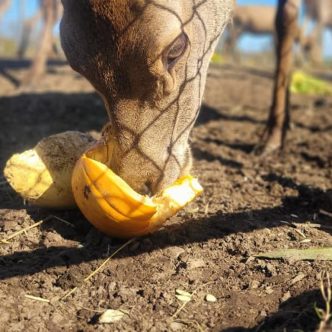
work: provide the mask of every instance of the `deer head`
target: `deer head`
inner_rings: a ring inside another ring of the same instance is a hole
[[[229,19],[234,0],[62,0],[64,13],[61,24],[61,37],[63,49],[72,68],[87,78],[102,97],[110,118],[109,135],[114,143],[110,164],[113,170],[138,191],[155,193],[172,183],[179,177],[188,173],[191,167],[191,156],[188,139],[200,108],[209,62],[218,38]]]

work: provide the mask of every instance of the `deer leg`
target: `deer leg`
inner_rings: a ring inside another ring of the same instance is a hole
[[[238,52],[237,47],[238,42],[242,32],[243,32],[242,28],[238,25],[235,25],[232,30],[231,41],[231,53],[232,61],[236,63],[240,63],[238,62],[240,61]]]
[[[33,86],[44,72],[45,72],[47,59],[52,47],[52,30],[55,23],[55,7],[57,0],[41,0],[41,7],[43,18],[44,24],[42,30],[42,35],[38,50],[31,67],[22,82],[23,86]]]
[[[6,12],[10,5],[10,0],[0,0],[0,19],[1,19],[5,12]]]
[[[310,51],[310,60],[316,65],[318,65],[322,63],[322,59],[323,37],[323,32],[324,28],[321,22],[317,22],[316,26],[312,34],[314,42],[313,46]]]
[[[276,31],[277,35],[276,58],[277,60],[273,93],[273,99],[267,124],[263,136],[263,140],[262,153],[268,153],[283,147],[284,142],[287,130],[289,126],[289,86],[291,74],[292,58],[292,50],[294,42],[298,32],[297,20],[300,2],[300,0],[279,0],[276,18]]]
[[[39,10],[33,17],[24,22],[22,35],[17,52],[17,55],[19,59],[23,59],[25,56],[27,49],[29,45],[31,34],[41,17],[41,11]]]

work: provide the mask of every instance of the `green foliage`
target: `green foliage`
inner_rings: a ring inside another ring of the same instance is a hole
[[[332,95],[332,85],[325,81],[316,78],[301,71],[295,71],[293,74],[290,88],[292,93],[307,95],[321,95],[323,96]]]
[[[218,53],[214,53],[211,60],[211,63],[216,64],[220,64],[224,63],[224,60],[222,55]]]

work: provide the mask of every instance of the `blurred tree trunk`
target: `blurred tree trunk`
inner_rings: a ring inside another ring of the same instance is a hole
[[[4,14],[9,7],[10,3],[11,0],[0,0],[0,20]]]
[[[37,52],[31,67],[22,82],[23,86],[31,86],[35,85],[41,76],[45,73],[46,69],[47,60],[52,48],[53,36],[52,31],[57,19],[57,17],[59,2],[58,0],[40,0],[41,13],[43,20],[43,24],[40,42],[38,46]]]
[[[33,16],[25,21],[24,22],[23,27],[22,34],[17,52],[17,55],[19,59],[21,59],[25,57],[27,49],[29,45],[31,34],[33,30],[36,26],[41,17],[41,10],[37,10],[39,11]]]

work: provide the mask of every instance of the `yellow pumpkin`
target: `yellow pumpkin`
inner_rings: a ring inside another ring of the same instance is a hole
[[[99,142],[83,154],[76,164],[72,177],[72,188],[76,202],[81,211],[90,222],[99,230],[111,236],[123,238],[127,238],[144,235],[152,232],[159,228],[164,222],[190,202],[204,190],[202,188],[196,179],[189,175],[178,179],[174,184],[167,188],[157,195],[152,197],[142,195],[136,192],[123,180],[118,176],[109,168],[105,164],[109,155],[109,147],[102,142]]]

